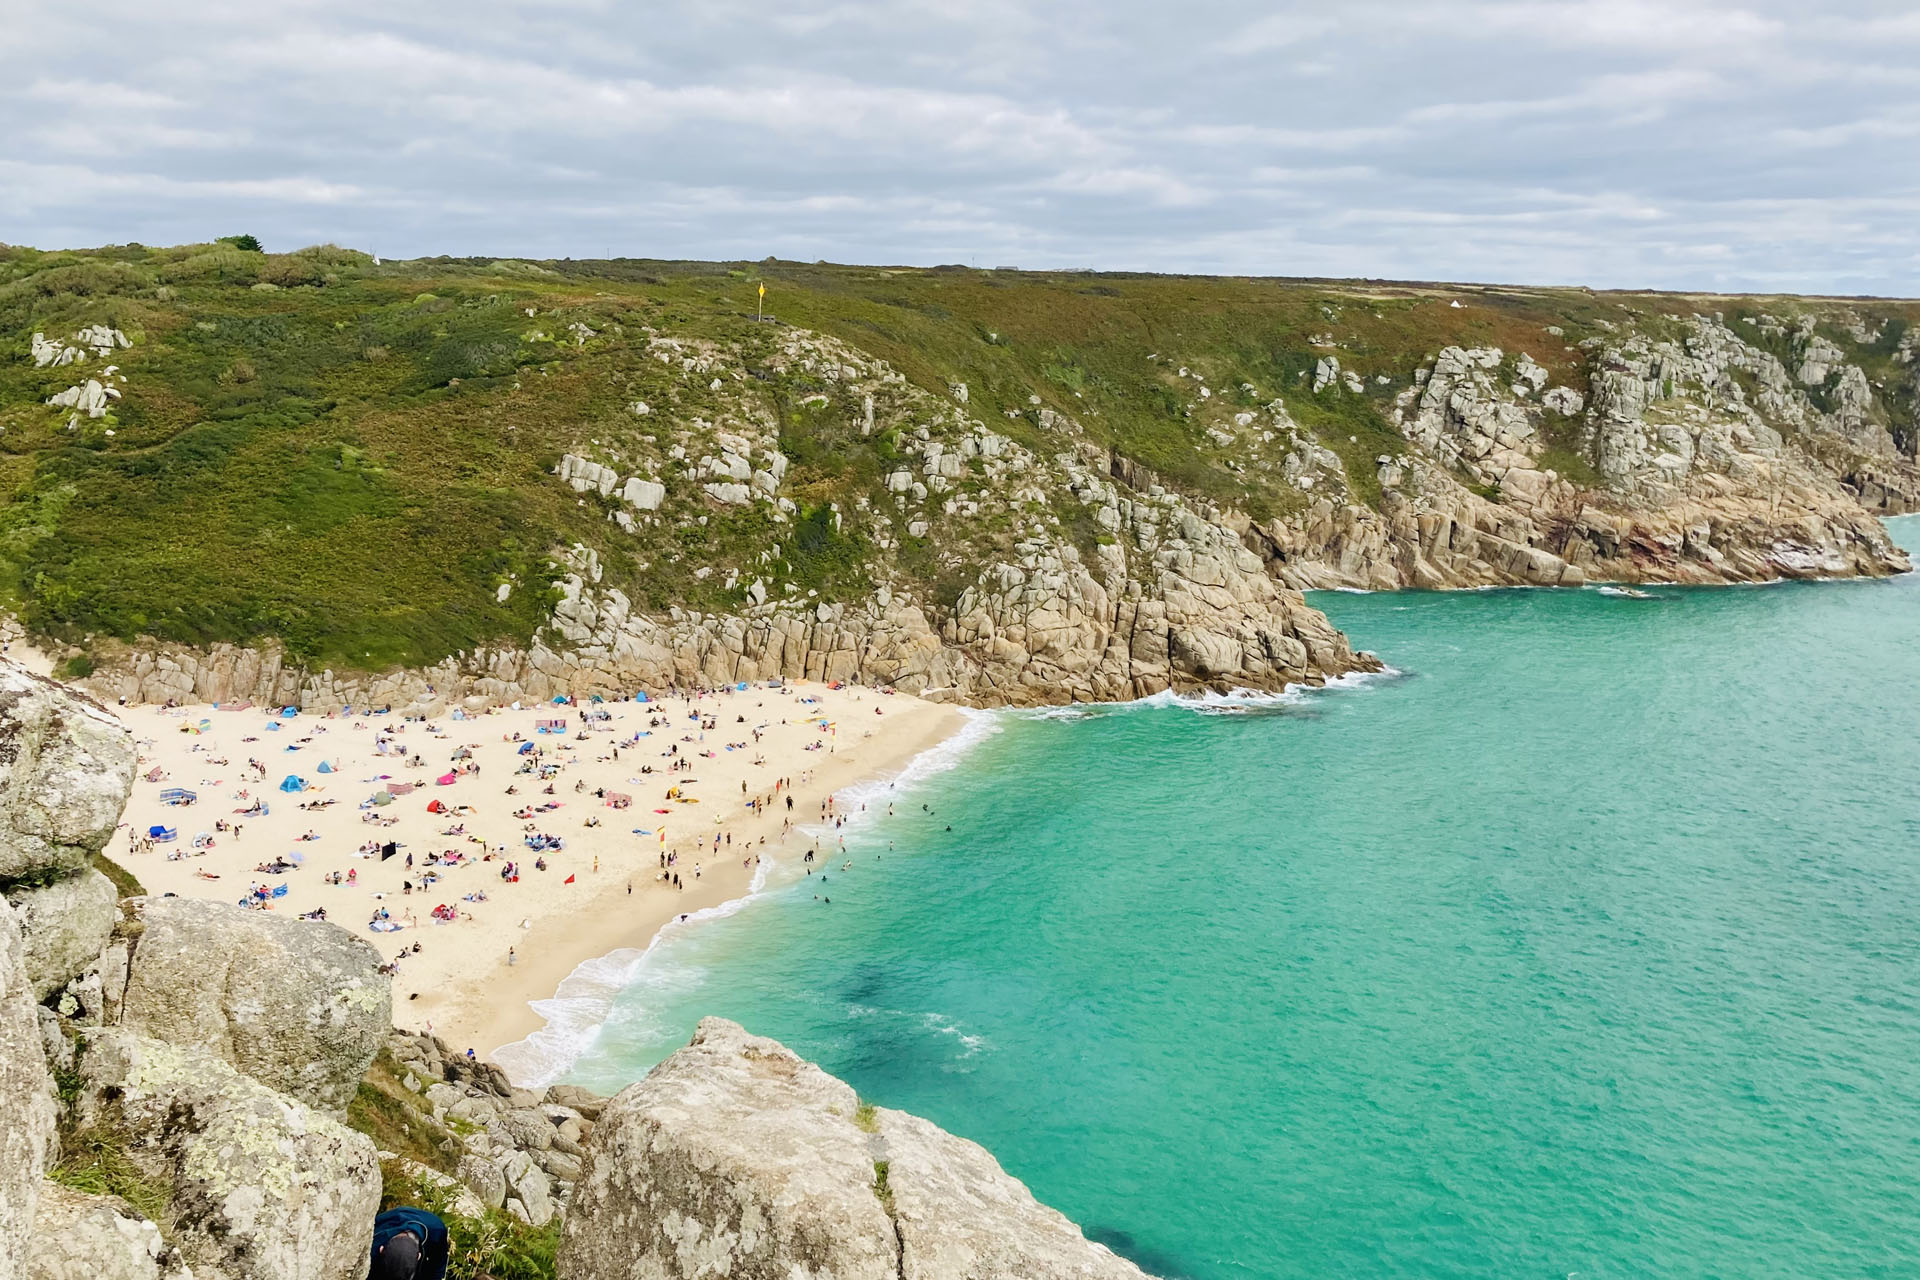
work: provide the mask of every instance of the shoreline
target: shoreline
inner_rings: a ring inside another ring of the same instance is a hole
[[[393,1020],[398,1028],[432,1031],[454,1048],[487,1057],[548,1025],[540,1009],[580,967],[620,951],[643,951],[669,922],[746,899],[756,879],[822,819],[836,793],[897,774],[968,725],[969,711],[875,688],[788,681],[651,700],[501,708],[426,721],[375,713],[283,716],[258,708],[108,706],[133,732],[140,757],[133,795],[105,853],[138,877],[149,893],[258,903],[294,915],[316,910],[371,943],[395,966]],[[178,788],[195,794],[189,806],[168,806],[161,795]],[[663,880],[659,861],[670,853],[681,888]],[[172,840],[146,840],[153,826],[173,829]],[[541,733],[538,722],[567,721],[566,730]],[[281,790],[282,778],[299,778],[305,789]]]
[[[690,927],[727,916],[745,907],[786,868],[770,859],[737,896],[704,906],[685,921],[669,916],[650,936],[625,944],[616,943],[578,962],[551,986],[547,997],[530,996],[512,1025],[534,1024],[525,1035],[495,1047],[490,1056],[518,1084],[529,1086],[559,1082],[591,1047],[615,1000],[631,985],[653,952],[680,923]],[[994,733],[997,720],[1070,718],[1116,711],[1178,708],[1202,714],[1235,713],[1294,703],[1314,693],[1354,689],[1403,676],[1404,671],[1384,664],[1380,671],[1344,673],[1319,685],[1297,684],[1275,693],[1238,689],[1224,693],[1178,694],[1170,690],[1120,702],[1082,703],[1032,708],[959,709],[963,720],[954,730],[929,740],[896,771],[870,774],[845,783],[834,793],[847,801],[842,807],[850,826],[858,820],[862,790],[913,781],[952,766],[970,748]],[[824,830],[812,824],[796,828],[791,838],[805,842]]]
[[[626,954],[635,964],[652,951],[675,924],[692,924],[740,909],[750,901],[798,844],[808,841],[817,823],[810,822],[770,841],[760,863],[751,870],[728,862],[665,905],[668,909],[637,918],[625,913],[626,894],[610,883],[590,905],[582,920],[553,920],[524,934],[536,959],[502,973],[503,987],[485,993],[491,1008],[477,1015],[459,1009],[445,1024],[436,1022],[436,1033],[452,1044],[448,1027],[465,1024],[468,1016],[485,1032],[474,1037],[476,1052],[506,1069],[517,1085],[524,1081],[521,1072],[499,1057],[500,1050],[528,1043],[553,1026],[554,1019],[538,1006],[574,998],[564,989],[586,969]],[[920,704],[953,714],[935,717],[930,727],[898,744],[887,760],[847,762],[838,769],[818,772],[795,793],[811,801],[896,775],[918,758],[965,732],[969,712],[939,704]],[[768,823],[771,818],[737,814],[749,823]],[[764,827],[749,825],[749,834],[766,834]],[[565,946],[541,945],[564,940]]]
[[[787,856],[761,862],[738,895],[665,920],[648,936],[590,956],[577,962],[544,998],[532,997],[524,1004],[525,1022],[536,1024],[524,1035],[495,1047],[491,1059],[525,1088],[562,1081],[574,1065],[591,1049],[615,1001],[630,987],[656,949],[677,931],[724,918],[749,907],[766,888],[798,879],[798,864]],[[965,752],[997,731],[996,712],[960,708],[960,722],[927,738],[897,769],[866,773],[842,785],[834,794],[850,829],[861,821],[865,792],[887,790],[903,782],[909,784],[953,766]],[[820,843],[831,827],[813,823],[798,827],[775,848],[789,854],[788,841]]]

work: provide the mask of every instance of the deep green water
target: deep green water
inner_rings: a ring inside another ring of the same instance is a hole
[[[1319,596],[1334,621],[1404,674],[1239,715],[1140,706],[1056,719],[1008,716],[952,770],[895,793],[896,810],[848,836],[854,870],[765,892],[737,914],[672,935],[642,965],[572,1078],[606,1089],[634,1079],[713,1012],[785,1041],[881,1104],[914,1111],[987,1146],[1040,1196],[1154,1272],[1185,1277],[1836,1277],[1920,1275],[1920,580],[1657,592],[1644,602],[1587,591]]]

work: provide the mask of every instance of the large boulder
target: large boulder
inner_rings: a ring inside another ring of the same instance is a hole
[[[27,880],[48,879],[84,870],[114,831],[131,790],[137,754],[129,731],[95,700],[10,663],[0,664],[0,887]]]
[[[27,1280],[192,1280],[192,1273],[179,1251],[165,1241],[156,1225],[117,1197],[88,1195],[49,1181],[42,1186],[34,1223],[33,1244],[24,1274]]]
[[[108,943],[117,915],[117,890],[109,879],[97,871],[88,872],[32,887],[16,887],[5,894],[18,919],[23,937],[25,965],[37,999],[43,1000],[95,963]]]
[[[983,1150],[910,1115],[862,1108],[853,1089],[781,1046],[720,1018],[703,1019],[691,1043],[609,1102],[587,1144],[587,1164],[568,1207],[558,1269],[573,1280],[689,1280],[708,1275],[785,1280],[798,1275],[909,1280],[974,1280],[1002,1276],[1061,1276],[1103,1280],[1138,1280],[1140,1271],[1082,1235],[1066,1218],[1039,1204]]]
[[[359,1280],[364,1276],[381,1190],[381,1175],[374,1144],[330,1117],[248,1078],[211,1053],[164,1043],[112,1028],[88,1031],[79,1063],[81,1082],[73,1117],[76,1128],[119,1142],[143,1174],[170,1189],[168,1211],[174,1242],[202,1280]]]
[[[972,1280],[977,1277],[1043,1276],[1063,1280],[1139,1280],[1140,1270],[1103,1247],[1086,1240],[1077,1226],[1059,1212],[1039,1203],[1022,1183],[1006,1174],[987,1150],[910,1114],[876,1107],[874,1115],[896,1229],[901,1237],[902,1280]]]
[[[260,1082],[310,1104],[337,1112],[343,1111],[391,1028],[391,989],[376,949],[337,926],[196,899],[147,899],[139,908],[143,928],[133,955],[121,1014],[122,1026],[146,1036],[206,1049]]]
[[[20,932],[11,908],[0,901],[0,1101],[0,1200],[0,1277],[16,1277],[23,1272],[46,1160],[54,1135],[56,1111],[51,1080],[46,1065],[37,1007],[25,967]]]

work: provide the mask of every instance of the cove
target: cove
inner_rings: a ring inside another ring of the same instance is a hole
[[[1356,645],[1381,653],[1396,675],[1262,705],[1157,702],[1038,715],[1002,712],[951,770],[866,797],[867,813],[822,842],[825,875],[779,878],[743,910],[666,938],[631,977],[571,1078],[610,1092],[683,1043],[701,1014],[729,1016],[817,1061],[880,1105],[913,1111],[984,1145],[1034,1193],[1152,1272],[1211,1280],[1323,1276],[1871,1276],[1909,1273],[1920,1165],[1920,580],[1656,590],[1644,601],[1590,590],[1315,596]],[[1920,544],[1912,520],[1891,522],[1903,546]]]

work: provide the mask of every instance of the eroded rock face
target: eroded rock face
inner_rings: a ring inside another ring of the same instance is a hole
[[[996,1275],[1137,1277],[1142,1274],[1041,1205],[979,1148],[897,1112],[863,1112],[852,1089],[781,1046],[722,1019],[703,1019],[690,1045],[608,1103],[588,1144],[585,1170],[568,1210],[559,1269],[575,1280],[631,1280],[719,1275],[787,1280],[797,1275],[948,1280]]]
[[[1038,1202],[1023,1184],[1007,1175],[988,1151],[911,1114],[878,1108],[874,1113],[896,1229],[901,1241],[902,1280],[958,1280],[990,1276],[1038,1276],[1092,1280],[1127,1280],[1142,1275],[1131,1263],[1086,1240],[1077,1226],[1058,1212]]]
[[[103,874],[91,870],[48,884],[11,890],[7,895],[23,934],[25,964],[36,999],[45,999],[93,964],[105,948],[116,919],[117,890]]]
[[[133,956],[121,1017],[128,1031],[206,1050],[257,1080],[310,1105],[337,1112],[344,1110],[392,1024],[390,981],[378,972],[380,958],[374,948],[335,925],[250,911],[222,903],[164,897],[146,900],[138,909],[145,926]]]
[[[128,1153],[147,1174],[170,1185],[174,1241],[201,1280],[362,1280],[382,1184],[373,1142],[323,1114],[244,1076],[211,1054],[137,1036],[116,1028],[89,1031],[79,1065],[83,1080],[75,1112],[76,1127],[107,1129],[125,1142]]]
[[[20,932],[11,908],[0,901],[0,1099],[5,1099],[0,1108],[0,1277],[24,1274],[43,1175],[54,1134],[56,1110],[53,1091],[46,1062],[37,1007],[25,966]]]
[[[192,1280],[192,1273],[179,1251],[162,1238],[159,1228],[118,1197],[87,1195],[50,1181],[42,1186],[34,1223],[33,1244],[24,1274],[28,1280]]]
[[[136,752],[129,732],[92,698],[8,663],[0,665],[0,884],[72,874],[88,867],[90,857],[103,847],[117,823],[132,786]]]

